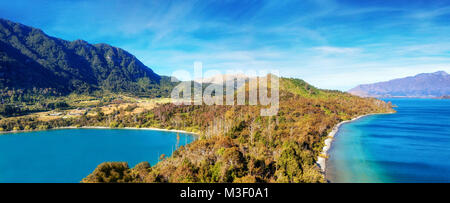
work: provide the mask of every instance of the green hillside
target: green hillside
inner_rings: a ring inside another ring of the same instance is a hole
[[[68,41],[49,36],[41,30],[6,20],[0,18],[0,116],[14,116],[26,114],[31,112],[52,110],[59,107],[67,107],[67,97],[77,95],[87,95],[102,99],[105,95],[120,94],[152,98],[169,96],[172,89],[176,83],[172,83],[169,77],[157,75],[149,68],[143,64],[134,56],[122,49],[105,44],[90,44],[82,40]]]
[[[169,81],[167,77],[162,77],[156,74],[149,68],[143,64],[134,56],[122,49],[105,44],[90,44],[82,40],[68,41],[49,36],[40,30],[6,20],[0,19],[0,90],[18,90],[51,91],[57,94],[80,93],[89,93],[99,90],[115,92],[126,92],[140,94],[166,95],[169,93],[159,90],[161,80]]]

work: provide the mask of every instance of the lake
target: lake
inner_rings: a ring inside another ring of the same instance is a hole
[[[332,182],[414,182],[450,182],[450,100],[426,99],[383,99],[392,102],[396,107],[397,113],[389,114],[368,116],[353,122],[342,125],[337,134],[329,152],[329,158],[327,162],[327,178]]]
[[[157,163],[161,154],[169,156],[176,147],[187,144],[195,140],[195,135],[179,133],[179,140],[176,132],[171,132],[152,130],[114,129],[61,129],[55,130],[0,134],[0,182],[5,183],[11,182],[18,183],[46,183],[51,182],[70,183],[79,182],[93,171],[100,163],[108,161],[121,161],[128,162],[130,167],[147,160],[152,166]]]

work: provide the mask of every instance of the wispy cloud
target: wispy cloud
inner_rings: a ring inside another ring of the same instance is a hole
[[[317,47],[313,48],[313,49],[318,51],[324,54],[340,54],[338,55],[347,54],[345,55],[359,53],[363,50],[360,48],[340,47],[323,46],[321,46],[323,47]]]
[[[411,14],[410,17],[418,19],[426,20],[441,16],[450,14],[450,7],[439,7],[441,8],[422,10],[416,11]]]
[[[378,2],[370,1],[336,1],[332,0],[302,1],[291,0],[281,1],[198,1],[194,0],[176,1],[139,1],[131,3],[122,0],[76,1],[0,1],[0,17],[6,18],[41,28],[48,34],[70,40],[82,38],[92,43],[104,42],[126,49],[158,73],[168,75],[179,68],[190,70],[194,61],[203,61],[205,69],[279,69],[284,76],[297,77],[304,79],[321,88],[346,90],[361,83],[374,82],[412,74],[442,70],[450,71],[450,24],[446,18],[450,13],[450,2],[412,1],[408,3],[393,1]]]

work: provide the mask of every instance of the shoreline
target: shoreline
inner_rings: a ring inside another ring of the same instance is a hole
[[[71,129],[115,129],[134,130],[150,130],[154,131],[173,132],[186,134],[190,134],[198,136],[199,135],[198,133],[190,132],[182,130],[157,128],[151,128],[153,127],[147,128],[125,127],[121,128],[114,128],[102,126],[83,126],[79,127],[73,126],[68,126],[64,127],[60,127],[52,128],[44,130],[29,130],[9,131],[0,131],[0,134],[13,133],[31,132],[42,131],[52,130]]]
[[[322,151],[319,155],[316,163],[320,169],[325,179],[326,179],[326,162],[328,158],[328,152],[330,149],[333,142],[334,138],[339,131],[340,127],[344,124],[356,121],[364,117],[375,115],[387,114],[396,113],[394,112],[386,113],[372,113],[363,115],[353,118],[350,120],[343,121],[335,125],[332,130],[327,136],[327,139],[324,140],[325,145],[322,149]]]

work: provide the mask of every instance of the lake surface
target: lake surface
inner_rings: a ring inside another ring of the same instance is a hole
[[[391,114],[368,116],[351,123],[342,125],[332,145],[327,163],[327,178],[332,182],[450,182],[450,100],[426,99],[384,99],[398,106],[396,114]]]
[[[177,145],[184,145],[195,140],[195,136],[188,134],[179,133],[179,141],[177,141],[177,133],[152,130],[110,129],[63,129],[59,130],[54,130],[16,133],[0,134],[0,182],[4,183],[7,182],[28,182],[35,183],[60,182],[64,183],[79,182],[88,175],[101,163],[107,161],[126,161],[131,167],[143,161],[148,161],[152,166],[157,163],[161,154],[170,155]]]

